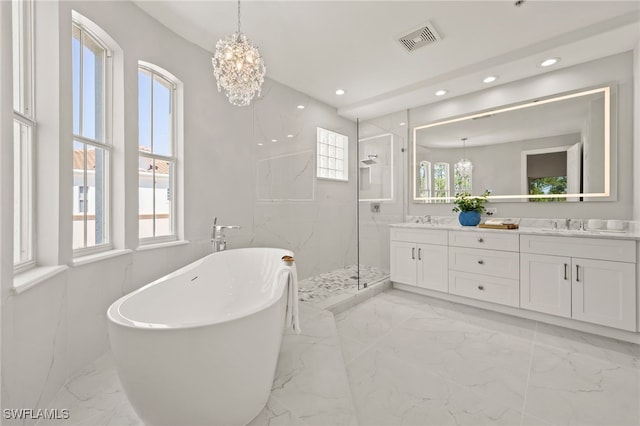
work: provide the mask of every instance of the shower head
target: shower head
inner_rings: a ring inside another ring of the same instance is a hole
[[[363,163],[367,165],[375,164],[376,163],[375,158],[379,157],[378,156],[377,154],[369,154],[366,159],[360,160]]]

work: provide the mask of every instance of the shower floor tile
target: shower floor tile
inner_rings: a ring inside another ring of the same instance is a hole
[[[342,268],[305,279],[299,281],[299,300],[304,302],[317,303],[321,303],[331,298],[345,294],[356,294],[358,291],[358,270],[357,265],[350,265]],[[360,265],[360,285],[371,285],[389,278],[389,272],[383,269],[367,265]]]

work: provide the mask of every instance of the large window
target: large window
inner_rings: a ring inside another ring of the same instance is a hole
[[[33,177],[34,169],[33,144],[35,129],[35,118],[33,112],[33,47],[32,2],[27,0],[12,0],[12,43],[13,65],[13,97],[14,119],[13,129],[14,159],[13,163],[14,175],[14,264],[16,271],[23,270],[34,264],[35,250],[33,242],[34,229],[33,208]]]
[[[110,249],[110,160],[112,147],[110,141],[110,118],[108,113],[110,102],[110,87],[109,52],[105,45],[87,29],[75,22],[72,29],[73,133],[73,246],[75,255],[89,252]]]
[[[435,197],[449,197],[450,195],[449,165],[449,163],[439,162],[433,164],[433,193]],[[447,200],[436,200],[436,202],[444,203]]]
[[[149,243],[177,239],[176,224],[176,167],[177,163],[176,144],[176,85],[168,74],[153,66],[139,65],[138,78],[139,174],[139,237],[142,243]]]
[[[317,178],[345,181],[348,181],[348,137],[344,135],[318,127],[317,130]]]

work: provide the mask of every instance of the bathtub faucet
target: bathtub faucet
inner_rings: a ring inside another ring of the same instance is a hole
[[[234,225],[217,225],[217,218],[215,216],[213,225],[211,239],[212,246],[212,250],[215,254],[215,252],[224,251],[226,248],[226,243],[225,236],[223,231],[226,229],[240,229],[240,226]]]

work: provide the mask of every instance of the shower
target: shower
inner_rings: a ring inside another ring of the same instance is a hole
[[[376,160],[374,159],[378,158],[378,155],[376,154],[369,154],[366,159],[360,160],[363,163],[367,165],[375,164],[376,162]]]

